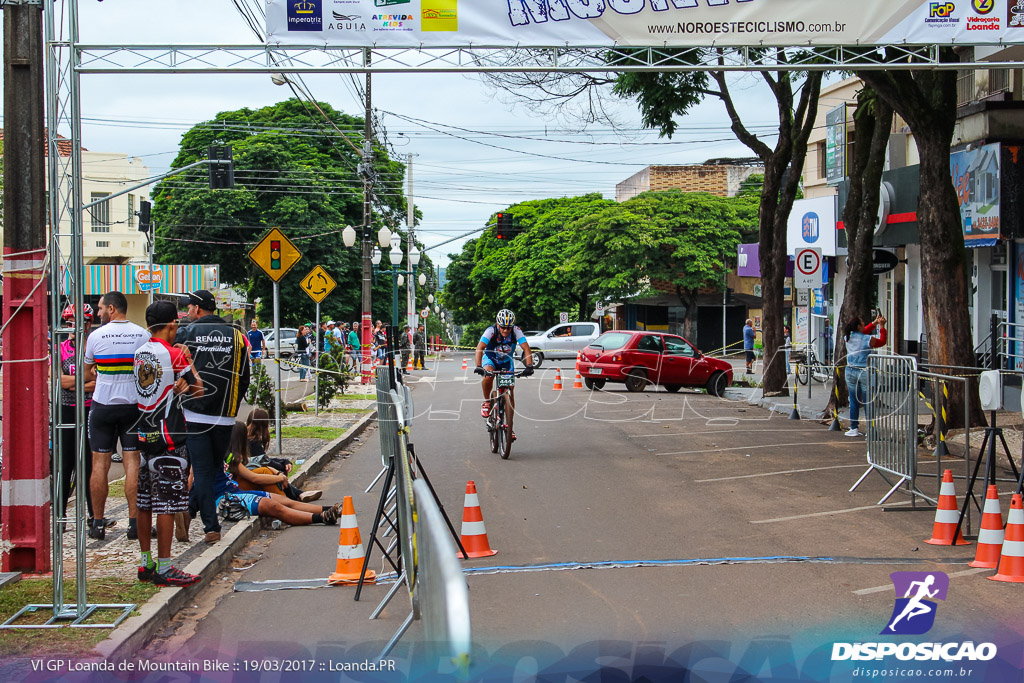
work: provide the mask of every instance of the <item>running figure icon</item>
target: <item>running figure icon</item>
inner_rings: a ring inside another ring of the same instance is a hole
[[[896,572],[891,575],[897,596],[893,611],[888,624],[881,634],[923,634],[933,627],[937,609],[937,600],[945,600],[949,585],[948,575],[940,572]]]

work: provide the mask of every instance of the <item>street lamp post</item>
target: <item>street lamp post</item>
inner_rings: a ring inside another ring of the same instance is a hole
[[[378,267],[382,258],[381,252],[375,249],[371,259],[374,275],[383,274],[389,274],[392,279],[393,296],[392,301],[392,325],[397,329],[399,315],[398,292],[399,287],[403,285],[405,276],[414,277],[420,257],[420,251],[414,248],[408,255],[409,270],[399,270],[398,267],[402,260],[403,254],[400,248],[400,239],[396,232],[390,236],[390,244],[389,259],[391,263],[391,269],[382,269]]]

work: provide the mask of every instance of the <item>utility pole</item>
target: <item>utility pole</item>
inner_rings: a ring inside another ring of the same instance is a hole
[[[364,196],[363,209],[362,254],[362,321],[361,328],[362,362],[361,375],[363,384],[370,383],[371,360],[372,278],[371,251],[372,244],[371,223],[372,164],[373,158],[372,142],[373,134],[371,99],[371,75],[368,69],[371,61],[371,49],[364,48],[364,65],[367,69],[365,80],[364,138],[362,159],[363,191]]]
[[[48,436],[48,391],[47,336],[48,321],[46,263],[44,83],[41,0],[7,0],[4,4],[4,112],[5,141],[4,190],[5,220],[3,274],[5,280],[2,314],[5,369],[3,375],[3,446],[5,453],[2,470],[2,571],[21,571],[40,574],[50,572],[50,499]]]
[[[407,227],[408,243],[406,253],[408,255],[412,254],[414,246],[414,213],[413,190],[413,154],[409,153],[407,157],[407,176],[408,180],[407,203]],[[410,273],[407,286],[407,324],[410,325],[410,329],[415,330],[416,321],[415,276]],[[410,260],[408,270],[413,271]]]

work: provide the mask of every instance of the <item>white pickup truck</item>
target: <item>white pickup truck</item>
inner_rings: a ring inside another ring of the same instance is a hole
[[[574,322],[557,325],[542,333],[527,337],[527,341],[532,353],[533,367],[540,367],[545,360],[552,359],[575,359],[578,352],[600,336],[599,324],[595,322]]]

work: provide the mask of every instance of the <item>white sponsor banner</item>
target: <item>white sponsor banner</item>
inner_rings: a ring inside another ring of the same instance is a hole
[[[566,46],[712,46],[916,44],[983,44],[1024,42],[1024,4],[1018,0],[864,0],[848,3],[831,0],[267,0],[267,44],[345,47]]]

